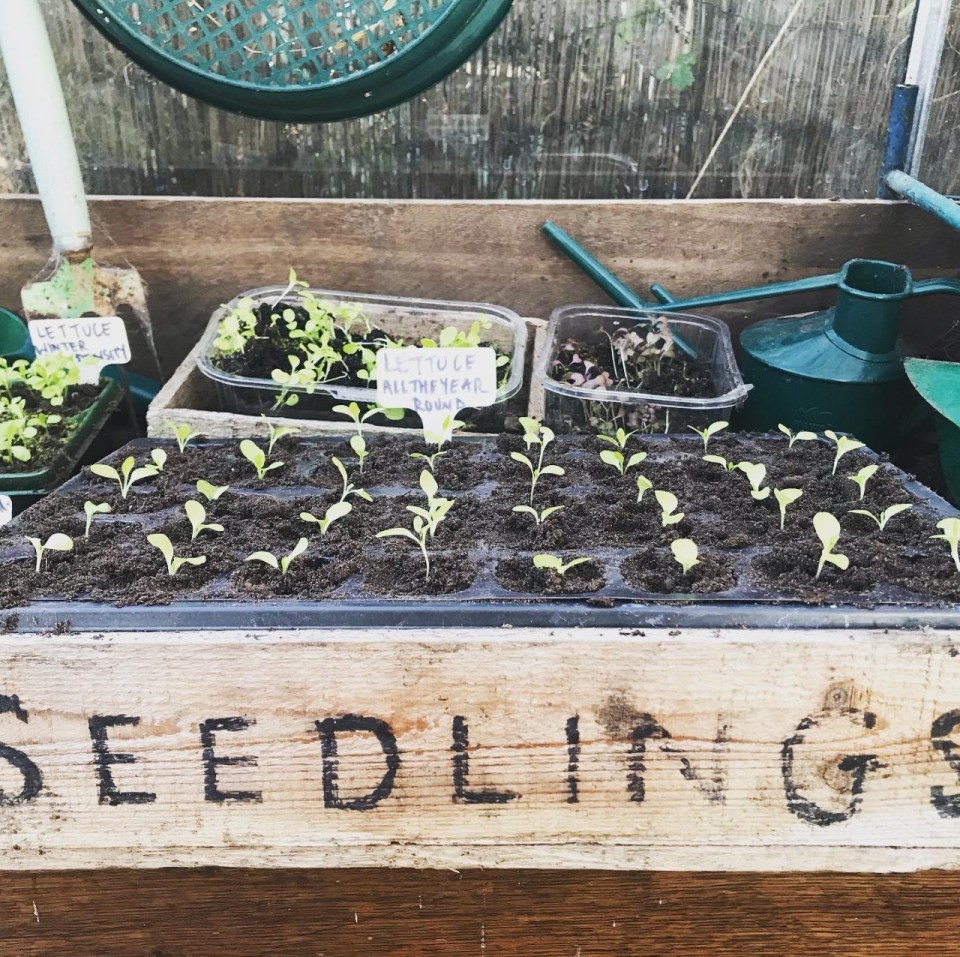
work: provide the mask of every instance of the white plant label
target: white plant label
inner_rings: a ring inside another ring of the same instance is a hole
[[[122,319],[116,316],[100,317],[33,320],[29,323],[30,338],[38,356],[60,353],[71,353],[80,363],[80,380],[82,384],[95,384],[99,379],[101,369],[107,365],[120,365],[128,363],[131,358],[130,346],[125,326]]]
[[[446,440],[452,432],[452,423],[461,409],[491,406],[497,398],[497,374],[495,349],[488,347],[448,347],[436,348],[405,347],[381,349],[377,354],[377,401],[383,408],[404,408],[417,412],[422,421],[425,434],[430,441]]]
[[[12,518],[12,499],[6,495],[0,495],[0,526],[4,526],[10,522]]]

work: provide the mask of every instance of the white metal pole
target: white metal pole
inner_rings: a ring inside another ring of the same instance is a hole
[[[46,219],[51,233],[55,254],[89,250],[91,243],[91,228],[77,154],[49,38],[37,0],[11,0],[0,17],[0,49]]]
[[[908,58],[904,83],[918,86],[918,97],[907,155],[906,173],[918,178],[929,119],[930,108],[934,96],[947,29],[951,4],[949,0],[917,0],[915,23]]]

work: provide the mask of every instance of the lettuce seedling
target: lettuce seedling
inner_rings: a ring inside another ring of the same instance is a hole
[[[254,467],[257,473],[259,479],[263,480],[267,473],[272,470],[282,467],[284,463],[280,461],[267,464],[267,454],[255,443],[252,440],[246,439],[240,443],[240,452]]]
[[[637,475],[636,484],[638,492],[636,502],[640,504],[646,491],[653,488],[653,484],[645,475]]]
[[[84,539],[89,539],[92,521],[95,515],[110,513],[112,510],[110,505],[106,503],[96,504],[88,499],[83,506],[86,518]]]
[[[349,443],[359,461],[359,467],[361,474],[363,470],[363,463],[368,454],[366,441],[363,435],[363,424],[374,415],[381,414],[389,420],[397,421],[403,417],[404,409],[387,409],[375,404],[368,406],[367,411],[362,414],[359,404],[351,401],[348,405],[340,404],[333,407],[332,411],[350,418],[357,428],[357,433],[350,438]]]
[[[829,512],[818,512],[813,519],[814,529],[822,545],[822,549],[815,578],[819,578],[825,564],[829,563],[834,565],[842,571],[846,570],[849,565],[849,558],[845,555],[833,551],[839,540],[841,529],[839,521]]]
[[[637,431],[626,432],[623,428],[618,428],[613,435],[599,434],[597,437],[599,441],[604,442],[613,446],[623,452],[625,451],[627,442]]]
[[[36,562],[35,569],[37,573],[40,573],[44,553],[49,550],[54,551],[68,552],[72,550],[74,546],[73,539],[62,533],[54,533],[47,538],[46,542],[41,542],[40,538],[27,537],[27,539],[32,545],[36,554]]]
[[[178,444],[179,451],[183,453],[190,441],[201,436],[199,432],[192,431],[188,424],[182,424],[178,425],[166,419],[165,424],[172,432]]]
[[[682,567],[684,574],[688,574],[695,565],[700,563],[698,556],[699,553],[697,545],[689,538],[681,538],[673,541],[670,546],[674,558]]]
[[[554,440],[555,434],[551,429],[540,424],[537,419],[530,417],[521,417],[519,421],[524,429],[524,440],[529,451],[534,445],[539,445],[540,449],[538,461],[536,467],[529,457],[519,452],[511,452],[510,458],[527,466],[531,474],[531,484],[529,502],[532,506],[535,490],[539,479],[545,475],[563,476],[566,472],[562,467],[555,465],[543,465],[543,459],[547,446]]]
[[[703,461],[713,464],[717,464],[727,471],[733,471],[737,469],[736,463],[726,460],[724,457],[717,455],[710,454],[702,456]]]
[[[874,521],[878,526],[878,530],[882,532],[891,518],[897,514],[913,508],[912,504],[906,503],[901,503],[892,505],[885,509],[878,515],[866,509],[857,509],[849,510],[849,514],[856,514],[868,517]]]
[[[795,433],[785,425],[781,423],[778,426],[779,431],[786,435],[789,441],[788,448],[792,448],[797,441],[815,441],[817,437],[816,433],[811,431],[799,431]]]
[[[222,533],[224,529],[223,525],[215,523],[205,524],[206,514],[206,510],[200,502],[195,500],[187,500],[184,505],[184,510],[191,525],[192,531],[191,540],[195,540],[200,533],[204,531],[210,531],[218,533]]]
[[[429,445],[435,445],[438,451],[442,449],[443,445],[451,440],[456,430],[464,426],[464,422],[458,419],[453,414],[445,416],[442,421],[438,430],[423,429],[424,442]]]
[[[661,509],[661,518],[663,527],[678,523],[684,518],[685,513],[681,512],[676,512],[678,505],[678,500],[674,494],[668,491],[662,490],[654,490],[655,497]]]
[[[604,449],[599,454],[600,460],[616,469],[621,475],[625,475],[629,470],[643,462],[647,457],[647,452],[638,452],[634,453],[627,459],[622,451],[610,449]]]
[[[349,480],[347,471],[341,460],[335,456],[331,456],[331,461],[337,469],[341,477],[342,483],[342,488],[340,501],[345,501],[351,496],[357,497],[367,502],[372,502],[373,498],[367,491],[352,484]]]
[[[216,486],[205,480],[202,479],[197,481],[196,486],[197,492],[205,498],[209,502],[213,502],[219,499],[225,493],[229,490],[229,486]]]
[[[786,511],[787,507],[799,499],[803,494],[802,489],[792,488],[785,489],[774,489],[773,494],[778,504],[780,515],[780,529],[784,530]]]
[[[435,472],[436,466],[436,460],[447,453],[439,448],[437,451],[429,454],[417,452],[410,453],[409,458],[424,461],[431,472]]]
[[[245,561],[259,561],[280,572],[281,576],[285,578],[293,561],[307,550],[309,542],[307,538],[302,537],[287,555],[278,557],[271,552],[259,551],[253,553],[246,557]]]
[[[162,533],[154,533],[147,536],[148,543],[160,551],[166,563],[169,577],[173,577],[184,565],[197,566],[205,564],[207,560],[206,556],[186,557],[176,557],[174,547],[168,536]]]
[[[837,467],[841,458],[848,453],[864,447],[864,443],[847,436],[839,436],[831,430],[826,430],[824,434],[829,439],[835,444],[836,452],[833,464],[832,474],[836,474]]]
[[[561,576],[564,576],[573,568],[590,560],[586,557],[577,557],[568,562],[564,563],[561,557],[548,553],[541,553],[533,556],[533,564],[535,568],[543,570],[550,570]]]
[[[938,522],[936,527],[941,530],[941,534],[933,536],[931,538],[944,540],[949,544],[950,554],[959,573],[960,571],[960,537],[960,518],[953,517],[943,519]]]
[[[866,486],[869,480],[878,470],[879,466],[875,464],[870,464],[862,468],[855,474],[846,477],[858,486],[860,493],[859,500],[863,500],[865,493]]]
[[[549,506],[539,511],[534,507],[526,504],[514,506],[512,512],[532,515],[538,528],[540,527],[550,515],[564,509],[566,506]]]
[[[729,426],[729,422],[725,421],[715,421],[702,430],[691,425],[687,427],[695,432],[701,437],[704,447],[704,453],[708,452],[708,444],[711,437]]]
[[[351,512],[353,507],[351,503],[347,501],[341,500],[330,505],[326,510],[323,517],[319,518],[311,513],[305,511],[300,513],[301,520],[318,525],[321,535],[325,535],[331,526],[338,520],[344,517]]]
[[[151,450],[150,455],[152,461],[158,473],[162,472],[167,460],[167,453],[162,449],[156,448]]]
[[[766,466],[761,463],[753,463],[745,461],[737,464],[736,469],[744,473],[750,484],[752,498],[756,500],[763,500],[770,496],[771,491],[769,487],[761,488],[763,482],[766,476]]]
[[[417,506],[406,506],[408,511],[423,518],[427,522],[430,536],[432,539],[439,524],[445,517],[454,504],[454,500],[438,496],[438,485],[432,473],[424,469],[421,473],[419,482],[421,489],[427,498],[427,510]]]
[[[122,499],[126,500],[133,485],[139,482],[156,476],[159,471],[155,464],[146,465],[136,468],[134,456],[128,456],[121,464],[119,471],[111,466],[98,463],[90,466],[90,471],[94,474],[117,482]]]
[[[270,372],[272,381],[282,386],[272,407],[272,412],[285,408],[291,408],[299,403],[299,395],[292,390],[296,388],[301,388],[309,394],[313,394],[319,377],[317,367],[310,363],[304,363],[300,356],[294,354],[286,356],[291,370],[274,369]]]
[[[284,437],[300,434],[300,430],[292,427],[276,426],[273,423],[265,414],[261,413],[261,417],[268,430],[269,441],[266,454],[268,459],[272,454],[273,450],[277,442]]]
[[[413,530],[402,527],[395,527],[375,533],[377,538],[401,537],[411,540],[420,549],[425,565],[425,577],[428,581],[430,577],[430,556],[427,546],[427,542],[430,531],[429,522],[420,515],[415,515],[412,522]]]

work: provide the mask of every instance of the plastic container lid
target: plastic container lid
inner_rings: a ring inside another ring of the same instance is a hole
[[[320,301],[347,302],[363,306],[368,320],[391,334],[391,320],[404,324],[423,321],[427,327],[434,335],[447,325],[461,325],[466,329],[477,318],[489,320],[491,326],[483,331],[483,341],[490,341],[511,358],[509,378],[497,392],[497,404],[504,402],[520,391],[523,380],[527,334],[526,325],[519,315],[508,309],[491,304],[379,296],[310,288],[310,292]],[[213,313],[202,339],[203,348],[197,366],[205,376],[227,387],[266,390],[279,393],[282,387],[270,379],[234,375],[216,366],[212,359],[213,347],[220,321],[241,299],[250,298],[256,303],[278,298],[287,288],[276,286],[258,288],[238,295]],[[316,383],[312,390],[300,385],[287,385],[287,391],[302,394],[326,394],[343,402],[376,403],[376,386],[358,387],[332,383]],[[297,306],[296,298],[288,297],[283,303]]]

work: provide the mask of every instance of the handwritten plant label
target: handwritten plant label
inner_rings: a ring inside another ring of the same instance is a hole
[[[94,385],[99,379],[101,369],[107,365],[120,365],[128,363],[131,358],[130,346],[125,326],[122,319],[116,316],[100,317],[33,320],[29,324],[31,340],[38,356],[60,353],[71,353],[81,365],[81,383]]]
[[[10,522],[12,518],[12,499],[6,495],[0,495],[0,528]]]
[[[448,347],[434,348],[405,347],[393,349],[382,349],[377,354],[377,403],[386,408],[405,408],[417,412],[422,420],[425,434],[445,437],[452,431],[451,424],[462,409],[491,406],[497,399],[497,374],[495,349],[487,347]]]

